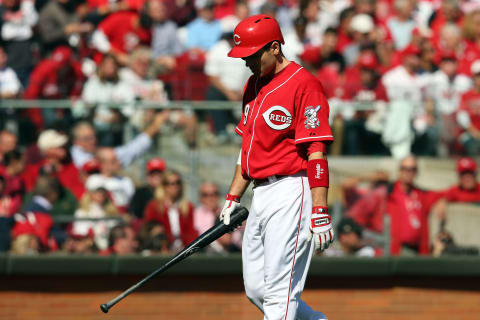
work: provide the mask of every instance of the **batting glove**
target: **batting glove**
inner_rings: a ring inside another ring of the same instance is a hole
[[[323,251],[323,250],[327,249],[329,245],[333,242],[334,236],[334,232],[332,227],[330,215],[329,215],[326,207],[317,206],[312,208],[311,224],[310,228],[313,238],[315,245],[315,250]]]
[[[225,225],[229,225],[230,223],[230,216],[233,211],[236,207],[240,206],[240,197],[229,194],[227,194],[226,197],[226,201],[223,207],[219,217],[221,221],[223,221]]]

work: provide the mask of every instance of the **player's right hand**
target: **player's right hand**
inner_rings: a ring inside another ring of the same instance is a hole
[[[240,206],[240,196],[235,196],[227,193],[226,197],[226,201],[223,207],[219,217],[222,222],[226,225],[230,225],[230,216],[233,211],[236,207]]]
[[[313,207],[312,210],[311,223],[310,227],[315,245],[315,250],[323,251],[323,250],[327,249],[334,239],[334,233],[333,228],[331,223],[331,219],[326,207]]]

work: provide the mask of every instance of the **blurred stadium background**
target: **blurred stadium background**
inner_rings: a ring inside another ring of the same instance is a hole
[[[227,58],[235,25],[249,14],[266,13],[278,18],[287,44],[283,48],[286,57],[303,65],[321,80],[330,103],[330,121],[336,140],[329,148],[330,180],[329,202],[337,232],[337,242],[322,255],[314,257],[303,298],[333,319],[480,319],[480,273],[480,185],[476,177],[480,150],[480,1],[470,0],[193,0],[0,0],[0,319],[258,319],[262,316],[244,296],[241,274],[241,229],[223,238],[127,298],[105,316],[98,307],[160,265],[215,222],[229,186],[241,141],[234,133],[235,123],[240,119],[242,88],[249,75],[243,61]],[[248,207],[252,190],[241,201]]]

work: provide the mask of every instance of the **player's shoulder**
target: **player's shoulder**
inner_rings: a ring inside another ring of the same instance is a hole
[[[305,68],[300,65],[299,65],[294,62],[292,62],[297,69],[296,70],[293,77],[292,78],[296,84],[300,87],[304,89],[315,89],[322,88],[321,82],[309,71]]]

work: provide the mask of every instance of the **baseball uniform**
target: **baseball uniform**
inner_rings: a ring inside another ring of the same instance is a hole
[[[305,144],[318,141],[330,142],[334,139],[328,123],[329,107],[320,82],[302,67],[292,61],[288,66],[272,77],[266,78],[251,77],[246,84],[243,101],[243,115],[235,131],[242,136],[241,164],[243,178],[254,180],[253,200],[244,235],[242,253],[244,283],[248,298],[263,311],[266,319],[326,319],[322,313],[314,311],[300,299],[314,248],[309,229],[312,210],[312,197],[306,172],[308,159]]]

